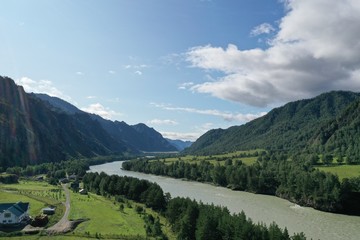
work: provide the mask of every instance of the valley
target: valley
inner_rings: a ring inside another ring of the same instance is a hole
[[[0,176],[3,199],[8,202],[20,197],[34,205],[33,214],[39,213],[40,205],[45,203],[58,208],[57,214],[49,218],[49,223],[38,234],[55,232],[65,237],[84,238],[91,237],[137,239],[150,238],[171,239],[180,238],[200,239],[207,235],[219,240],[220,235],[244,236],[249,234],[259,239],[266,239],[275,232],[279,235],[273,239],[299,239],[337,239],[329,227],[339,218],[348,224],[346,231],[336,230],[342,238],[357,239],[353,230],[360,214],[358,203],[360,190],[359,149],[360,122],[358,117],[360,97],[358,93],[340,91],[325,93],[314,98],[296,101],[274,109],[267,114],[243,125],[222,129],[210,130],[193,143],[166,139],[157,131],[142,123],[130,125],[124,122],[107,120],[96,115],[87,113],[58,98],[26,93],[9,78],[1,78],[1,143],[0,167],[3,172]],[[59,227],[52,227],[66,212],[64,207],[65,195],[58,182],[76,175],[88,193],[84,196],[74,191],[70,193],[70,211],[68,219],[76,227],[64,232],[58,231]],[[310,218],[320,219],[326,224],[320,226],[322,231],[311,230],[315,225]],[[42,184],[25,180],[40,175],[48,182]],[[231,227],[226,229],[217,218],[225,219]],[[132,176],[158,183],[153,183],[120,176]],[[173,218],[173,214],[184,214],[179,221]],[[177,178],[179,182],[172,182],[167,177]],[[14,231],[13,237],[24,234]],[[136,172],[165,176],[144,175]],[[117,161],[132,160],[123,162],[120,167]],[[12,188],[16,192],[6,192]],[[329,213],[319,212],[313,209],[324,211]],[[355,215],[347,217],[341,214]],[[252,220],[245,220],[248,215]],[[243,222],[239,229],[239,221]],[[245,230],[245,226],[252,230]]]
[[[269,225],[274,221],[282,228],[287,228],[290,234],[294,232],[304,232],[307,239],[326,239],[330,240],[347,239],[352,239],[356,240],[360,237],[358,229],[359,225],[360,217],[329,213],[315,210],[311,208],[303,207],[282,199],[276,197],[239,191],[233,191],[229,189],[204,183],[153,175],[130,171],[126,171],[121,169],[122,162],[114,162],[90,167],[90,172],[99,172],[103,171],[109,174],[114,174],[122,176],[129,176],[147,180],[158,183],[162,187],[165,192],[169,192],[172,197],[188,197],[204,203],[219,205],[227,207],[231,213],[239,213],[242,211],[255,222],[261,222]]]

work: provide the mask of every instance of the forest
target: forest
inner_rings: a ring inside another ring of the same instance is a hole
[[[177,238],[182,240],[189,239],[215,240],[228,239],[242,239],[285,240],[287,239],[300,240],[306,239],[305,235],[301,232],[290,237],[286,227],[283,231],[274,222],[269,226],[253,223],[243,212],[236,214],[231,214],[227,208],[218,206],[202,204],[188,198],[173,198],[167,193],[164,194],[158,184],[147,181],[125,176],[110,175],[103,173],[88,173],[83,177],[84,187],[90,191],[105,196],[114,196],[121,201],[123,197],[142,203],[151,208],[161,213],[171,225],[173,231],[177,234]],[[155,236],[159,239],[167,239],[160,231],[153,231],[159,234]],[[150,221],[155,224],[156,220]]]
[[[341,183],[337,176],[333,174],[320,171],[313,167],[310,161],[289,161],[286,155],[282,154],[269,153],[265,153],[257,158],[259,159],[252,165],[245,165],[239,160],[233,161],[231,158],[227,159],[223,165],[210,163],[209,161],[203,160],[198,163],[192,163],[179,160],[168,164],[164,163],[162,159],[154,160],[137,160],[127,161],[123,163],[123,169],[148,173],[209,183],[237,190],[246,191],[255,193],[273,195],[281,197],[303,206],[309,206],[319,210],[359,215],[360,211],[358,204],[355,204],[359,197],[360,187],[360,177],[348,179],[344,179]]]

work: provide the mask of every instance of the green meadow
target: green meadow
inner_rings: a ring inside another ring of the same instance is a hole
[[[319,170],[332,173],[338,175],[339,179],[341,180],[345,178],[360,177],[360,165],[331,165],[329,166],[325,166],[317,167]]]
[[[144,207],[143,205],[124,199],[123,209],[120,209],[120,203],[116,202],[113,198],[107,198],[90,193],[87,195],[82,195],[76,192],[70,191],[70,197],[71,203],[69,220],[83,219],[87,219],[76,227],[74,231],[66,234],[54,236],[43,236],[42,234],[18,236],[11,237],[10,239],[87,239],[91,238],[118,239],[152,239],[151,237],[147,237],[144,226],[143,213],[140,214],[135,211],[136,206],[140,206],[144,208],[144,213],[152,214],[155,218],[159,217],[162,225],[163,232],[171,239],[176,238],[170,229],[164,218],[157,213]],[[52,205],[56,205],[56,214],[51,216],[47,227],[51,226],[61,219],[64,213],[65,208],[61,201],[65,201],[64,193],[60,186],[52,186],[45,182],[41,182],[25,180],[21,180],[18,184],[0,184],[0,203],[21,201],[26,202],[30,202],[30,208],[29,212],[32,217],[40,214],[42,209],[47,206]]]
[[[240,160],[245,164],[247,165],[251,165],[255,163],[257,161],[257,157],[250,157],[242,156],[240,155],[249,154],[253,154],[257,151],[260,152],[263,150],[258,149],[256,150],[242,151],[238,151],[224,154],[220,154],[208,156],[200,156],[188,155],[179,157],[159,158],[167,164],[171,164],[173,162],[177,161],[181,161],[198,164],[200,161],[204,160],[209,162],[212,164],[217,164],[224,165],[226,160],[228,159],[232,159],[233,161]],[[152,160],[155,161],[157,160]]]
[[[146,236],[145,230],[143,226],[144,224],[142,217],[135,212],[134,208],[130,208],[125,205],[123,211],[120,211],[120,204],[113,201],[97,195],[89,193],[88,195],[81,195],[77,193],[71,193],[71,202],[70,219],[77,219],[84,218],[89,220],[82,223],[73,231],[75,235],[88,235],[92,236],[96,234],[100,234],[103,236],[111,237],[128,236],[136,236],[138,235],[144,237]]]
[[[64,205],[61,202],[65,200],[64,196],[63,191],[60,187],[50,185],[45,182],[41,182],[21,180],[18,184],[0,184],[0,203],[11,202],[16,202],[20,201],[25,202],[30,202],[30,207],[29,212],[30,216],[34,217],[41,214],[41,211],[44,207],[55,206],[56,210],[54,215],[49,216],[49,222],[46,226],[51,226],[61,219],[64,213],[65,209]]]

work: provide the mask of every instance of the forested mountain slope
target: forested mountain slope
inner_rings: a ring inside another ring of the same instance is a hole
[[[61,99],[54,97],[49,96],[45,94],[35,94],[35,96],[41,99],[53,108],[60,110],[68,114],[72,115],[77,113],[81,113],[89,115],[91,119],[96,120],[107,133],[112,137],[117,140],[121,141],[125,143],[132,148],[136,149],[140,151],[154,152],[159,151],[176,151],[177,149],[168,142],[160,133],[144,124],[138,124],[132,126],[123,121],[113,121],[105,119],[97,115],[84,112],[67,102]]]
[[[353,117],[349,116],[350,110],[346,113],[346,109],[353,103],[360,99],[360,94],[351,92],[341,91],[332,91],[334,92],[325,93],[311,99],[301,100],[289,103],[281,107],[274,109],[264,116],[254,120],[244,125],[231,127],[225,130],[219,129],[211,130],[202,136],[189,148],[184,152],[195,154],[211,154],[225,152],[258,148],[280,150],[286,150],[299,151],[309,147],[320,149],[319,144],[322,146],[327,142],[316,140],[321,136],[321,132],[328,128],[340,116],[344,116],[340,119],[354,118],[356,114]],[[348,125],[349,120],[345,121],[341,123],[349,129],[352,129],[352,125]],[[339,132],[337,136],[343,136]],[[331,145],[331,141],[327,144]]]
[[[345,157],[348,163],[358,163],[360,154],[360,100],[357,100],[349,105],[341,114],[334,119],[323,125],[314,135],[310,142],[310,148],[313,152],[322,153],[331,153],[338,159]]]
[[[30,94],[25,93],[22,87],[16,85],[12,79],[5,77],[0,77],[0,167],[5,168],[11,166],[24,166],[31,164],[46,162],[52,162],[64,160],[74,157],[104,155],[114,153],[134,152],[135,150],[130,148],[123,142],[113,138],[100,126],[98,122],[92,120],[87,114],[79,113],[71,115],[51,109],[41,100]]]

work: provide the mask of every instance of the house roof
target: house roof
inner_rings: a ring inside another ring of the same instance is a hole
[[[12,213],[17,216],[21,216],[23,214],[27,211],[29,207],[29,203],[27,202],[24,203],[20,201],[21,202],[13,203],[1,203],[0,206],[0,213],[2,213],[7,210],[8,211]]]

